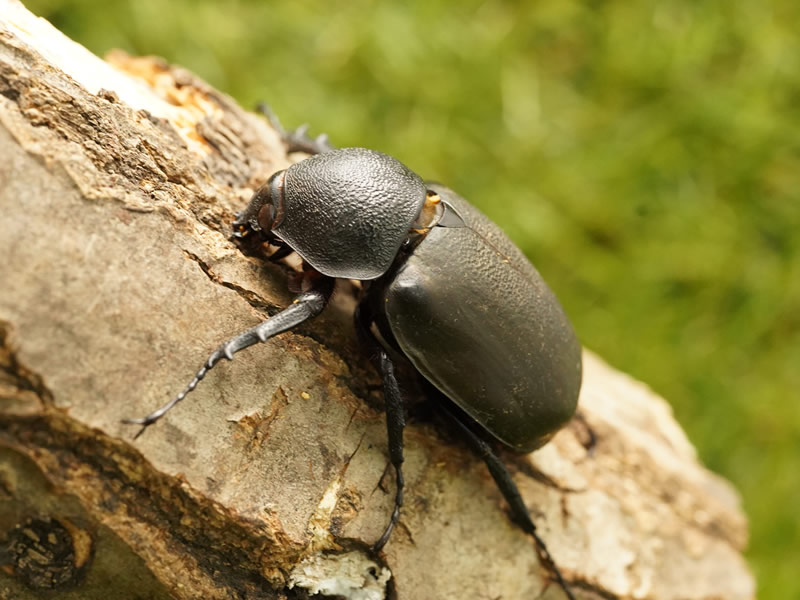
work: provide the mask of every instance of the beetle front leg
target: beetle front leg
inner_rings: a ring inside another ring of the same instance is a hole
[[[445,398],[437,398],[437,404],[442,410],[456,425],[475,452],[485,463],[496,484],[510,507],[513,520],[527,533],[533,537],[541,560],[548,565],[556,580],[565,593],[569,600],[575,600],[574,596],[551,555],[545,543],[538,533],[534,523],[518,489],[505,465],[494,452],[489,444],[478,436],[464,421],[466,417],[447,406],[451,403]]]
[[[256,108],[268,121],[273,128],[278,132],[282,140],[287,145],[287,153],[297,152],[301,152],[313,155],[332,151],[336,149],[330,142],[327,134],[320,134],[315,138],[311,138],[307,133],[308,125],[302,125],[293,131],[287,131],[283,126],[277,116],[267,104],[263,102],[259,102]]]
[[[141,425],[141,429],[135,434],[134,439],[138,438],[148,427],[157,421],[195,389],[208,372],[223,358],[232,360],[235,353],[257,343],[263,343],[276,335],[289,330],[305,321],[318,315],[328,303],[334,286],[334,279],[320,276],[313,282],[310,290],[299,295],[291,305],[271,318],[225,342],[210,355],[206,362],[183,391],[159,409],[142,418],[123,419],[122,423]]]

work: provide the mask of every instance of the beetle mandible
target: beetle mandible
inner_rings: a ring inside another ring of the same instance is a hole
[[[291,151],[304,151],[312,156],[271,176],[233,223],[234,237],[266,242],[279,248],[271,260],[296,252],[305,262],[302,289],[293,304],[266,321],[230,339],[215,350],[185,389],[161,408],[144,417],[123,422],[142,426],[136,437],[190,393],[216,363],[248,347],[286,331],[321,313],[331,296],[336,277],[364,281],[354,322],[361,340],[376,358],[384,383],[389,455],[396,477],[395,506],[385,531],[372,548],[377,553],[387,543],[403,504],[403,400],[395,372],[395,361],[405,359],[421,374],[441,408],[484,461],[510,507],[515,522],[536,541],[538,552],[570,599],[575,599],[538,533],[513,479],[484,437],[488,436],[519,452],[531,452],[546,443],[575,413],[581,382],[581,347],[562,307],[534,267],[501,229],[465,200],[443,185],[425,181],[396,159],[377,151],[360,148],[335,149],[324,135],[311,140],[303,128],[287,133],[269,109],[262,108]]]

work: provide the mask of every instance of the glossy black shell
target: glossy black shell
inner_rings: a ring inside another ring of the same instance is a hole
[[[426,187],[420,177],[394,158],[376,151],[360,148],[346,148],[315,155],[286,169],[283,194],[284,216],[272,229],[273,233],[283,240],[319,272],[332,277],[365,280],[375,279],[388,270],[426,198]]]
[[[527,452],[541,446],[574,415],[581,383],[581,347],[561,306],[535,268],[497,226],[452,190],[437,184],[427,185],[455,208],[468,226],[463,228],[434,227],[398,269],[387,274],[381,286],[384,317],[398,345],[418,371],[497,439],[518,451]]]

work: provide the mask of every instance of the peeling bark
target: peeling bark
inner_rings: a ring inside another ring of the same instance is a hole
[[[227,238],[232,217],[259,184],[290,161],[270,126],[186,71],[154,59],[113,54],[104,63],[29,13],[15,0],[0,1],[0,347],[0,597],[28,599],[58,590],[58,598],[293,598],[316,592],[362,598],[509,598],[562,597],[539,562],[531,541],[508,521],[502,500],[482,465],[451,432],[429,420],[425,406],[413,408],[407,433],[407,500],[397,529],[383,556],[372,560],[365,551],[386,524],[394,496],[390,477],[382,481],[388,462],[378,377],[357,346],[351,322],[354,299],[349,283],[341,282],[331,307],[318,319],[220,365],[186,401],[134,443],[119,418],[146,414],[180,389],[219,342],[273,314],[288,303],[287,268],[242,255]],[[576,420],[537,454],[505,457],[555,559],[580,598],[753,599],[755,586],[740,554],[746,542],[746,522],[732,487],[703,468],[664,400],[587,353],[581,412],[599,440],[593,452],[586,451],[586,426]]]

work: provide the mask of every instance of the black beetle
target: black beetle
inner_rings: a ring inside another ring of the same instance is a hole
[[[280,247],[272,260],[296,252],[305,262],[301,293],[291,305],[273,317],[225,342],[213,353],[182,393],[158,410],[141,419],[125,419],[125,423],[143,425],[136,437],[185,397],[218,361],[283,332],[321,313],[332,294],[335,277],[365,281],[355,319],[360,338],[378,360],[384,383],[389,453],[396,475],[396,502],[389,524],[372,549],[379,552],[389,539],[403,501],[403,403],[393,363],[404,356],[425,379],[429,390],[486,464],[511,509],[514,520],[535,540],[540,554],[569,598],[575,600],[538,533],[507,469],[482,437],[483,431],[517,452],[529,452],[545,444],[575,413],[581,382],[581,347],[560,304],[530,262],[495,224],[453,191],[439,184],[426,182],[396,159],[376,151],[360,148],[334,149],[325,136],[309,139],[303,129],[287,133],[271,113],[266,114],[287,143],[289,151],[303,150],[313,156],[271,176],[233,223],[234,236]]]

